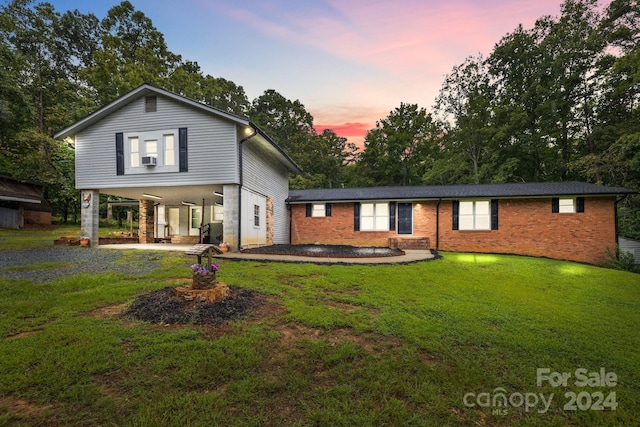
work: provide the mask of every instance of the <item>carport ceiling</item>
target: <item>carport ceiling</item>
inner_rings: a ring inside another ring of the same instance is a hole
[[[192,203],[197,206],[202,205],[203,198],[206,205],[211,205],[215,203],[222,203],[223,198],[215,194],[217,192],[222,193],[222,185],[201,185],[199,186],[159,186],[147,187],[125,188],[116,188],[100,189],[100,193],[124,198],[140,200],[151,200],[164,205],[175,206],[183,204],[183,202]]]

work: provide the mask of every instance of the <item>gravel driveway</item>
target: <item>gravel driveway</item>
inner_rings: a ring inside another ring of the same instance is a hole
[[[115,250],[95,249],[80,247],[57,246],[51,247],[12,251],[5,250],[0,252],[0,277],[6,277],[32,280],[38,282],[48,281],[59,277],[83,273],[93,273],[116,272],[127,274],[146,274],[159,266],[159,262],[164,254],[141,251],[136,252]],[[22,269],[13,272],[11,267],[20,267],[51,262],[56,263],[64,263],[59,267],[48,268]]]

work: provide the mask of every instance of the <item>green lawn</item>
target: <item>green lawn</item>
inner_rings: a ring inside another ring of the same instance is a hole
[[[406,265],[368,266],[339,266],[222,261],[219,278],[229,284],[248,288],[266,295],[265,304],[251,316],[220,329],[153,325],[113,316],[137,295],[188,279],[191,259],[181,254],[157,254],[162,266],[149,275],[136,277],[115,274],[77,275],[45,283],[0,278],[0,426],[7,425],[163,425],[324,425],[328,426],[381,425],[441,426],[445,425],[606,426],[634,425],[640,417],[640,275],[579,264],[526,257],[445,253],[442,260]],[[553,380],[563,373],[570,375],[566,385],[552,387],[547,379],[538,387],[537,369],[547,368]],[[582,368],[591,382],[582,385],[578,370]],[[599,382],[602,369],[610,386]]]

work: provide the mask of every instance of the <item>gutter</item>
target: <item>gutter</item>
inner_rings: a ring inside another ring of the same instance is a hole
[[[258,129],[250,123],[250,127],[253,129],[253,133],[247,136],[239,141],[239,184],[238,191],[239,189],[238,198],[238,252],[241,248],[242,218],[242,199],[243,177],[243,143],[254,137],[258,134]]]

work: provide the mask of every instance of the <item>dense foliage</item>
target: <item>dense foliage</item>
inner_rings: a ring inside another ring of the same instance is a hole
[[[471,56],[447,75],[431,112],[418,105],[401,103],[367,133],[362,151],[331,130],[317,133],[311,115],[299,100],[290,101],[271,88],[251,102],[240,85],[224,78],[204,75],[198,64],[168,50],[163,33],[127,0],[110,9],[103,19],[76,11],[57,12],[52,5],[25,0],[4,0],[0,7],[0,141],[0,173],[45,185],[57,216],[65,217],[79,210],[73,183],[73,148],[51,138],[52,134],[141,84],[150,83],[238,115],[247,116],[280,143],[305,172],[290,179],[292,188],[576,180],[640,189],[640,7],[636,0],[613,0],[604,11],[595,0],[565,0],[559,17],[542,16],[530,30],[520,26],[502,38],[487,57]],[[639,198],[630,197],[620,203],[622,235],[640,237]]]

